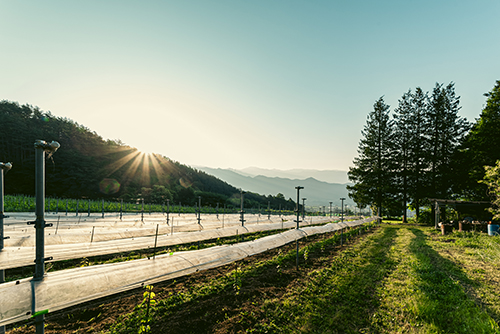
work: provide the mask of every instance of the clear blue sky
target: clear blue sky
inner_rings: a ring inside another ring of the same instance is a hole
[[[418,86],[430,92],[436,83],[455,82],[457,94],[461,96],[461,115],[472,121],[478,117],[485,102],[484,93],[490,91],[500,76],[500,0],[388,1],[281,1],[265,0],[243,1],[102,1],[16,1],[0,0],[0,99],[31,104],[60,117],[67,117],[95,131],[105,139],[118,139],[143,151],[159,153],[185,164],[237,168],[252,166],[282,169],[302,168],[347,170],[356,154],[362,129],[375,101],[383,94],[392,111],[403,93]]]

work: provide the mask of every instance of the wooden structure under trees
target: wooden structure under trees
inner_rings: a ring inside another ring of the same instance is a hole
[[[491,207],[491,203],[487,201],[463,201],[459,200],[437,199],[429,198],[428,200],[434,203],[434,210],[435,228],[437,229],[439,224],[441,209],[439,208],[448,206],[454,208],[458,212],[459,216],[459,220],[464,220],[464,218],[469,217],[475,220],[485,221],[489,221],[492,219],[492,215],[487,209]]]

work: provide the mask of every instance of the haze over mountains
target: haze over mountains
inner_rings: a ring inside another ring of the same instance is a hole
[[[296,201],[296,192],[295,187],[300,185],[304,187],[300,194],[300,198],[308,198],[305,202],[306,206],[329,206],[329,202],[333,202],[333,206],[341,206],[340,197],[346,198],[346,204],[354,206],[354,202],[348,198],[346,187],[348,180],[346,171],[330,170],[317,170],[297,169],[287,170],[265,169],[255,167],[251,167],[240,170],[232,169],[212,168],[208,167],[196,166],[197,169],[212,175],[238,188],[248,191],[254,192],[265,195],[274,195],[281,193],[287,198],[291,198]]]

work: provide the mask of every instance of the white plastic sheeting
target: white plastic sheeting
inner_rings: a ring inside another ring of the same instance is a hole
[[[337,231],[344,227],[354,227],[375,219],[369,219],[340,223],[332,223],[321,226],[307,227],[298,230],[294,229],[278,234],[269,236],[252,241],[232,245],[218,246],[201,250],[175,253],[158,256],[154,259],[141,259],[132,261],[79,268],[65,270],[49,273],[40,281],[35,281],[31,278],[18,281],[0,284],[0,326],[26,319],[36,312],[47,310],[51,312],[63,309],[77,304],[135,288],[145,284],[151,284],[186,275],[200,270],[204,270],[224,265],[273,248],[279,247],[308,235]]]
[[[57,261],[126,252],[142,249],[154,248],[155,243],[156,224],[160,227],[157,240],[157,247],[164,247],[249,233],[272,230],[294,228],[297,224],[293,221],[296,217],[284,217],[282,221],[279,217],[271,217],[276,221],[260,219],[258,224],[254,218],[243,227],[235,215],[226,218],[232,220],[224,222],[224,226],[217,220],[215,215],[205,217],[202,228],[196,222],[195,227],[189,227],[194,224],[191,220],[193,215],[189,215],[189,217],[181,216],[178,225],[172,224],[168,225],[163,221],[157,220],[155,224],[141,225],[135,229],[131,227],[135,222],[134,218],[119,223],[117,228],[113,220],[99,220],[93,219],[90,223],[86,222],[78,224],[71,220],[60,222],[59,235],[46,235],[46,240],[52,240],[45,247],[45,255],[54,258],[50,261]],[[9,245],[0,251],[0,269],[9,269],[23,266],[32,265],[35,257],[35,250],[34,245],[28,246],[13,246],[19,241],[8,239]],[[301,226],[324,223],[331,221],[329,217],[308,217],[305,221],[301,222]],[[16,230],[14,226],[22,226],[21,233],[28,229],[33,234],[34,227],[24,227],[26,223],[21,220],[21,224],[14,223],[10,225],[12,232]],[[101,227],[91,237],[88,230],[97,224]],[[194,230],[199,232],[178,232],[180,227],[186,230]],[[113,229],[126,229],[128,233],[122,232],[112,232]],[[107,222],[111,229],[106,228],[106,233],[102,232]],[[27,240],[27,236],[21,236],[17,240]],[[52,226],[46,234],[58,227]],[[34,237],[30,234],[30,241],[34,241]],[[82,239],[82,231],[86,233]],[[105,237],[98,241],[103,234]],[[90,224],[83,228],[83,224]],[[67,228],[68,224],[73,228]]]

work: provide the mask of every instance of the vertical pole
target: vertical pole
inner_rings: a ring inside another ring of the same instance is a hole
[[[240,195],[241,193],[240,200],[240,221],[242,225],[243,227],[244,225],[245,220],[244,217],[244,196],[245,192],[241,190],[240,191]]]
[[[36,220],[35,224],[36,232],[36,250],[35,271],[34,280],[42,280],[44,275],[44,227],[45,221],[44,221],[45,191],[45,150],[40,140],[35,143],[35,167],[36,173],[35,177],[36,199],[35,211],[36,213]],[[37,334],[38,332],[38,326],[37,328]]]
[[[222,228],[224,228],[224,221],[226,210],[226,204],[224,204],[224,209],[222,223]]]
[[[198,214],[197,221],[198,219],[198,224],[201,225],[201,196],[199,196],[198,209]]]
[[[435,210],[435,229],[438,229],[440,210],[439,208],[439,204],[436,200],[434,203],[435,208],[434,212]]]
[[[155,259],[156,250],[157,244],[157,240],[158,232],[159,224],[157,224],[155,238],[154,251],[153,255],[153,259]]]
[[[303,203],[302,208],[302,218],[304,221],[305,217],[305,200],[308,198],[302,198]]]
[[[60,216],[58,216],[58,219],[56,229],[55,234],[57,234],[59,222],[60,220]]]
[[[35,225],[36,245],[35,273],[33,279],[34,281],[38,281],[42,280],[45,273],[44,260],[44,229],[46,225],[44,218],[45,194],[45,151],[50,152],[51,155],[60,147],[60,143],[54,142],[47,144],[45,141],[37,140],[34,145],[35,149],[35,181],[36,203],[35,209],[36,217]],[[35,326],[37,334],[44,334],[44,314],[42,314],[35,317]],[[32,307],[32,315],[36,310],[34,304]]]
[[[90,199],[88,199],[88,216],[90,216],[90,210],[91,204],[90,203]]]
[[[347,198],[340,198],[341,200],[341,222],[343,222],[344,218],[344,200]]]
[[[296,210],[296,214],[297,214],[296,219],[296,223],[297,223],[296,227],[297,231],[299,229],[300,217],[299,202],[300,204],[300,197],[299,195],[300,189],[304,189],[304,187],[298,186],[294,188],[297,189],[297,193]],[[299,241],[297,237],[296,242],[296,268],[298,271],[299,263]]]
[[[329,202],[330,206],[330,213],[329,211],[330,215],[330,219],[332,216],[332,203],[334,202]]]
[[[79,204],[79,199],[77,199],[76,206],[76,216],[78,216]]]
[[[69,199],[67,199],[66,202],[66,217],[68,214],[68,205]]]
[[[120,220],[122,220],[123,210],[123,199],[121,199],[120,204]]]
[[[54,213],[58,214],[59,208],[59,198],[57,198],[56,205],[56,212]]]
[[[0,252],[4,247],[4,239],[7,237],[4,237],[4,218],[7,218],[4,214],[4,170],[9,170],[13,166],[9,163],[0,163]],[[5,282],[5,271],[0,269],[0,284]],[[0,333],[3,334],[5,333],[5,326],[0,326]]]
[[[145,221],[144,220],[144,198],[141,199],[142,203],[141,216],[141,222]]]
[[[11,163],[4,163],[6,164],[0,162],[0,252],[4,247],[4,239],[7,237],[4,237],[4,218],[7,218],[4,215],[4,170],[8,170],[12,167]],[[0,269],[0,284],[5,282],[5,271]],[[0,334],[5,334],[5,326],[0,326]]]
[[[167,199],[167,225],[169,225],[169,210],[170,212],[169,201],[171,200]]]
[[[267,207],[268,213],[268,220],[270,220],[271,211],[270,208],[270,201],[268,201],[268,209]]]
[[[179,202],[179,211],[178,215],[180,216],[181,215],[182,205],[181,207],[181,202]]]
[[[104,211],[104,206],[105,202],[104,204],[104,199],[102,199],[102,217],[103,219],[105,214]]]

